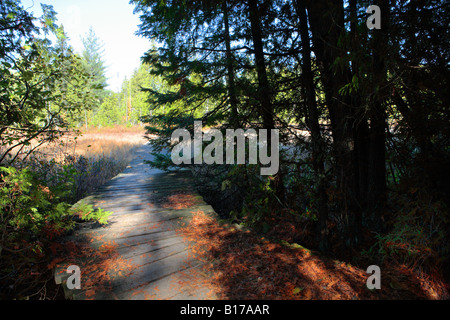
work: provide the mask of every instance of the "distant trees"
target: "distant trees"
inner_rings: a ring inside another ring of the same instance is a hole
[[[100,39],[96,35],[91,25],[88,32],[82,40],[83,45],[84,49],[81,54],[82,59],[84,67],[91,77],[92,86],[95,96],[101,101],[101,100],[105,93],[104,89],[107,87],[106,66],[104,60],[104,49]]]
[[[88,111],[92,111],[95,115],[106,94],[107,81],[106,74],[106,67],[103,58],[104,50],[103,45],[91,26],[88,32],[82,40],[83,46],[83,50],[81,54],[83,66],[90,77],[90,81],[88,90],[90,95],[92,98],[92,104],[85,105],[84,116],[83,118],[81,113],[78,122],[84,120],[86,128],[88,125]]]
[[[97,127],[112,126],[122,123],[121,115],[122,113],[120,109],[119,99],[120,95],[117,93],[111,91],[107,91],[106,95],[103,99],[102,103],[96,110],[94,115],[92,111],[89,115],[90,120],[89,125]]]
[[[151,75],[149,71],[150,65],[143,63],[135,70],[130,79],[124,78],[119,92],[115,92],[107,90],[106,65],[103,59],[104,52],[103,45],[91,26],[83,41],[84,49],[81,54],[83,67],[89,76],[89,85],[86,89],[91,99],[91,103],[85,105],[84,112],[78,113],[78,117],[77,121],[78,125],[93,126],[100,127],[104,126],[125,125],[136,125],[140,123],[140,117],[145,116],[150,112],[151,105],[148,101],[148,95],[143,91],[153,89],[161,91],[164,85],[161,79],[156,76]]]
[[[124,125],[135,125],[142,124],[141,118],[150,114],[157,114],[163,111],[153,110],[152,104],[149,100],[147,91],[156,90],[163,91],[167,86],[160,77],[151,75],[149,71],[151,66],[143,62],[133,73],[129,79],[124,79],[121,87],[120,92],[113,92],[105,89],[103,93],[103,99],[97,108],[88,112],[88,121],[89,125],[99,127],[103,126]]]

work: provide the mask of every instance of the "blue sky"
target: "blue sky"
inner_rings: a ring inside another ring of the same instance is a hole
[[[40,3],[52,5],[57,13],[58,23],[64,25],[66,33],[70,39],[69,41],[75,51],[80,53],[83,48],[81,37],[84,37],[88,31],[90,26],[92,26],[97,37],[103,42],[105,51],[104,56],[105,64],[108,66],[107,73],[109,89],[117,92],[125,76],[129,78],[135,69],[139,66],[141,57],[151,46],[149,40],[136,36],[135,33],[138,29],[139,20],[139,16],[133,14],[134,5],[129,4],[129,0],[23,0],[22,3],[25,9],[30,12],[34,12],[34,16],[40,16],[42,12],[40,8]]]

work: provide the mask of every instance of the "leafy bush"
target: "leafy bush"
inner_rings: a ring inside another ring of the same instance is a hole
[[[40,179],[39,174],[27,168],[21,169],[10,167],[0,167],[0,286],[1,298],[22,298],[47,281],[51,275],[46,267],[50,258],[48,249],[53,241],[58,237],[73,229],[75,225],[73,217],[75,212],[71,208],[69,203],[62,201],[70,191],[70,173],[64,172],[68,181],[62,183],[51,185]],[[108,213],[103,211],[94,211],[90,208],[82,208],[82,212],[76,212],[86,219],[93,219],[105,224]]]
[[[64,230],[73,226],[67,218],[69,213],[69,204],[58,201],[64,194],[64,190],[57,188],[50,188],[37,179],[37,175],[28,169],[18,170],[12,167],[0,167],[1,175],[0,204],[1,212],[2,239],[8,241],[10,246],[20,245],[15,240],[35,239],[38,238],[43,230],[51,226],[55,231]],[[2,242],[2,249],[8,249],[6,243]]]
[[[111,214],[111,212],[105,211],[102,208],[94,209],[92,205],[80,204],[75,207],[71,208],[71,210],[72,214],[76,216],[82,220],[87,221],[93,220],[101,224],[106,224],[108,218]]]

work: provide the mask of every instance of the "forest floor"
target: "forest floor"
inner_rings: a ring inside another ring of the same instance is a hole
[[[406,266],[381,265],[381,289],[368,289],[366,283],[370,274],[366,273],[367,266],[363,268],[351,263],[327,257],[296,244],[274,240],[269,233],[263,236],[253,231],[241,229],[229,224],[222,223],[198,211],[189,224],[182,230],[186,238],[192,241],[197,258],[205,262],[203,270],[198,271],[210,275],[210,286],[220,299],[243,300],[247,299],[264,300],[413,300],[449,299],[445,283],[427,276],[418,274]],[[284,224],[285,230],[295,228]]]

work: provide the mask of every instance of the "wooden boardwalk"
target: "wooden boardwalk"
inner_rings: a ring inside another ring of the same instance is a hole
[[[207,287],[207,276],[197,271],[201,263],[192,258],[189,245],[179,231],[181,221],[188,222],[194,212],[200,210],[208,214],[215,215],[213,208],[205,203],[195,191],[190,180],[190,172],[184,171],[169,173],[150,168],[144,161],[151,159],[151,146],[145,145],[139,149],[136,157],[124,171],[98,190],[75,205],[83,203],[112,212],[107,225],[92,227],[89,223],[75,232],[70,238],[76,239],[85,238],[90,239],[93,250],[97,250],[104,245],[113,245],[118,263],[112,270],[104,270],[108,275],[108,283],[98,283],[98,288],[109,287],[108,291],[92,290],[92,282],[97,279],[90,279],[81,269],[81,289],[70,290],[64,285],[66,296],[71,299],[117,299],[122,300],[141,299],[215,299],[214,295]],[[55,268],[55,281],[62,284],[69,275],[63,270]],[[186,196],[191,201],[184,201],[177,205],[177,198],[186,200]],[[126,270],[121,270],[121,266],[127,266]],[[83,285],[87,283],[91,284],[88,288]]]

